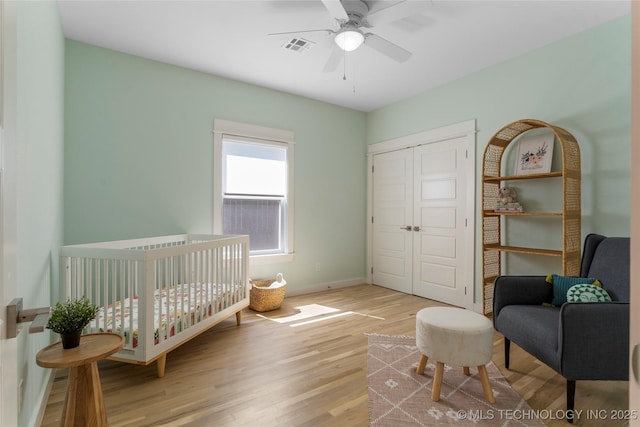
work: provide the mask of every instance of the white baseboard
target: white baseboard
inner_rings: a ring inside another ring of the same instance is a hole
[[[293,296],[302,295],[325,291],[333,289],[343,288],[367,283],[366,277],[360,277],[340,281],[321,283],[312,285],[295,287],[291,285],[287,287],[286,297]],[[475,302],[471,308],[474,312],[482,314],[483,312],[483,302]]]
[[[42,425],[48,401],[53,385],[55,377],[54,373],[57,371],[54,369],[47,369],[48,372],[44,375],[48,376],[45,387],[43,387],[37,400],[39,403],[38,411],[34,414],[34,418],[30,419],[29,425],[34,427]]]
[[[339,281],[300,286],[288,286],[286,292],[286,296],[292,296],[301,295],[325,291],[333,289],[343,288],[366,283],[366,277],[359,277],[357,278],[347,279]]]

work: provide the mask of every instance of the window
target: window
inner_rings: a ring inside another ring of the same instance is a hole
[[[219,120],[215,120],[214,133],[215,168],[214,189],[214,232],[224,234],[248,234],[250,238],[250,255],[255,258],[261,256],[272,259],[278,256],[289,256],[293,251],[292,241],[293,205],[292,179],[293,175],[293,133],[291,132]]]
[[[223,135],[222,144],[222,200],[223,234],[250,234],[250,250],[252,254],[269,254],[286,252],[286,228],[287,180],[287,148],[233,138]]]

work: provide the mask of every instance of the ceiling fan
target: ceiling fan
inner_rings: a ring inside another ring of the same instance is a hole
[[[367,32],[363,29],[372,28],[376,20],[374,15],[383,10],[387,10],[405,1],[401,0],[394,3],[388,7],[375,10],[369,5],[376,5],[374,1],[354,0],[321,0],[324,5],[339,26],[337,30],[329,29],[322,29],[282,32],[268,34],[273,35],[296,34],[314,32],[326,32],[332,35],[336,44],[341,50],[334,49],[324,68],[323,72],[330,72],[336,69],[345,52],[353,51],[357,49],[363,44],[400,63],[407,61],[413,55],[409,51],[373,33]]]

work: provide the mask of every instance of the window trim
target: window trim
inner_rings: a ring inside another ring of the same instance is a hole
[[[213,169],[213,233],[222,235],[222,140],[225,135],[241,138],[251,139],[262,141],[266,144],[287,144],[287,175],[286,224],[285,236],[286,242],[286,252],[278,254],[254,255],[250,257],[253,265],[280,262],[289,262],[293,260],[294,250],[294,155],[295,140],[293,131],[272,128],[219,119],[215,119],[213,132],[214,136]]]

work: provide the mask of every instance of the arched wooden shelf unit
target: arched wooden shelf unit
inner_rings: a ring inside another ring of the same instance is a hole
[[[494,280],[501,274],[501,253],[506,252],[561,257],[562,261],[562,271],[564,275],[579,275],[581,252],[581,175],[580,152],[578,143],[572,134],[565,130],[542,121],[531,119],[522,119],[505,126],[493,135],[484,151],[483,164],[482,187],[483,202],[482,207],[483,263],[482,267],[483,281],[483,308],[485,315],[492,312]],[[562,157],[562,167],[560,171],[538,174],[501,176],[503,155],[507,147],[525,132],[539,128],[546,128],[554,134],[556,143],[560,145]],[[562,185],[562,212],[494,212],[498,201],[498,189],[507,181],[555,178],[561,177]],[[501,218],[510,216],[527,217],[557,217],[562,219],[562,249],[546,249],[509,246],[503,244],[504,240],[501,234]]]

